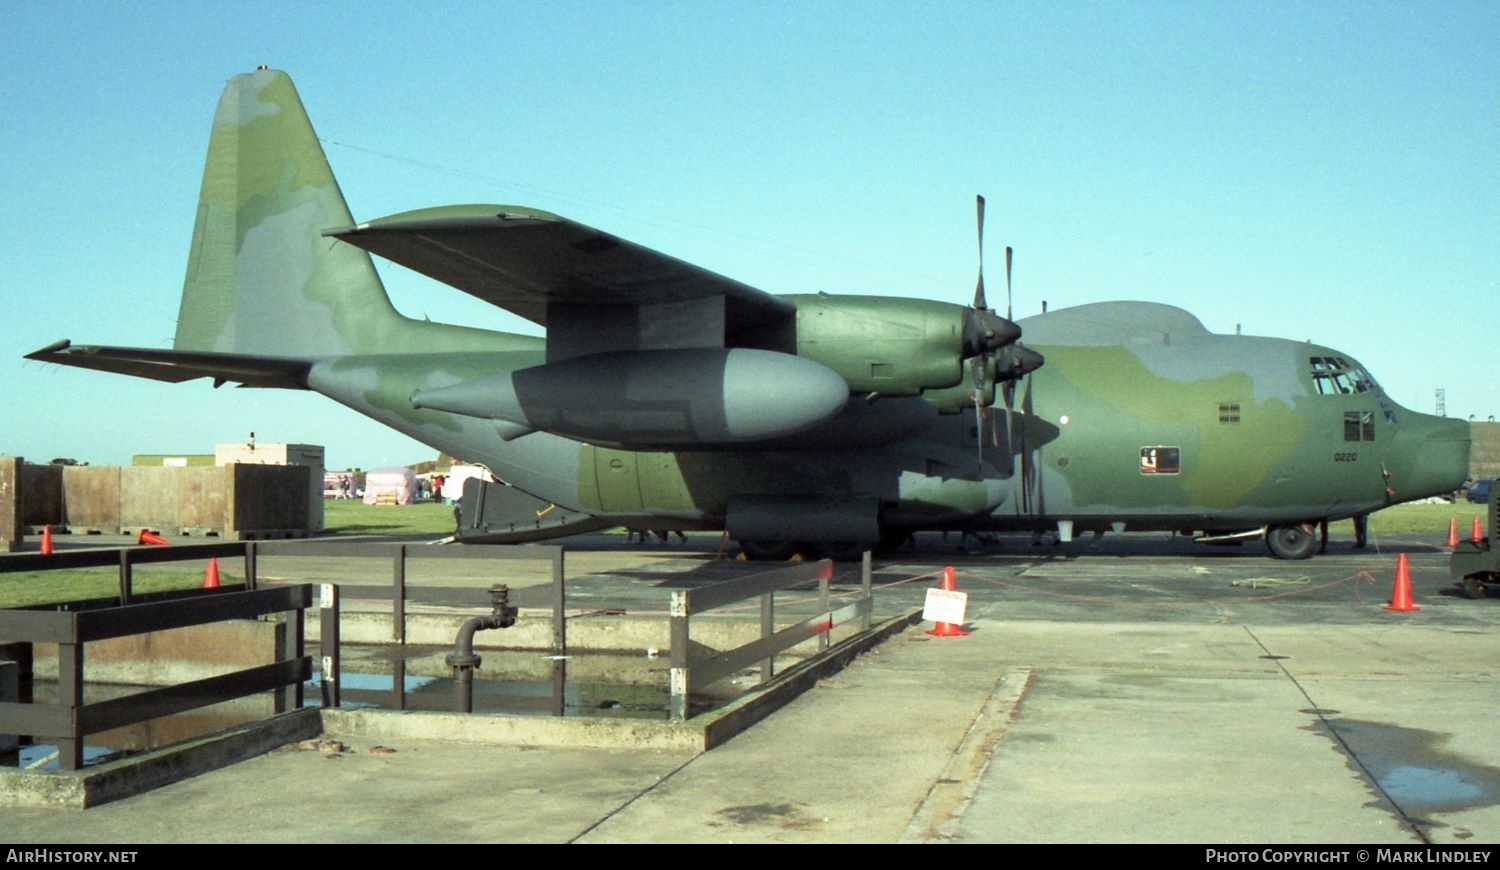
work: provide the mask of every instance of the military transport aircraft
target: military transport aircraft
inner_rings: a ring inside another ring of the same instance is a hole
[[[215,115],[173,350],[53,344],[28,358],[175,382],[203,377],[255,387],[312,389],[451,455],[490,467],[526,521],[481,525],[495,540],[517,540],[609,527],[726,529],[752,557],[783,557],[800,548],[841,556],[923,529],[1057,530],[1064,540],[1079,531],[1193,530],[1210,536],[1261,535],[1278,558],[1304,558],[1314,550],[1313,524],[1457,489],[1467,471],[1469,436],[1465,424],[1402,409],[1348,354],[1307,342],[1212,334],[1186,310],[1146,302],[1111,302],[1052,311],[1016,322],[989,309],[981,276],[972,305],[872,296],[773,295],[547,212],[509,205],[444,205],[355,224],[288,75],[265,68],[230,81]],[[545,339],[411,319],[393,309],[373,266],[372,252],[545,326]]]

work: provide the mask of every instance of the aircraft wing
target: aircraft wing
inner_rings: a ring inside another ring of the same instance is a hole
[[[352,244],[449,285],[548,328],[548,360],[601,351],[725,346],[727,335],[793,321],[795,305],[747,285],[553,214],[508,205],[457,205],[412,211],[345,228],[326,230],[324,234]]]
[[[102,346],[75,346],[64,340],[26,355],[27,359],[178,383],[202,377],[212,377],[216,387],[227,381],[253,387],[307,389],[306,374],[311,362],[305,360],[236,354]]]

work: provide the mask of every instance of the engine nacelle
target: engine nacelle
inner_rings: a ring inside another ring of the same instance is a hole
[[[829,420],[846,406],[850,388],[838,374],[820,363],[784,353],[746,348],[700,348],[611,352],[588,355],[413,393],[412,406],[504,422],[510,438],[536,429],[599,445],[637,449],[693,449],[777,438],[794,434]]]
[[[816,360],[839,373],[854,393],[879,393],[885,396],[915,396],[927,389],[940,389],[958,384],[964,376],[964,327],[969,309],[959,305],[928,300],[818,295],[782,296],[798,307],[794,347],[799,356]]]

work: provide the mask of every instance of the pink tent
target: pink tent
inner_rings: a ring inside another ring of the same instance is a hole
[[[364,504],[392,503],[403,505],[411,504],[414,499],[417,487],[415,473],[407,468],[386,468],[372,470],[366,473],[365,486],[363,500]]]

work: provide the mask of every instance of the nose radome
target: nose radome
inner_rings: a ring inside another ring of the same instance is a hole
[[[1461,487],[1468,474],[1470,443],[1470,426],[1464,421],[1409,412],[1401,416],[1396,428],[1395,439],[1388,457],[1388,469],[1391,474],[1391,486],[1398,501],[1405,501],[1452,493]]]

